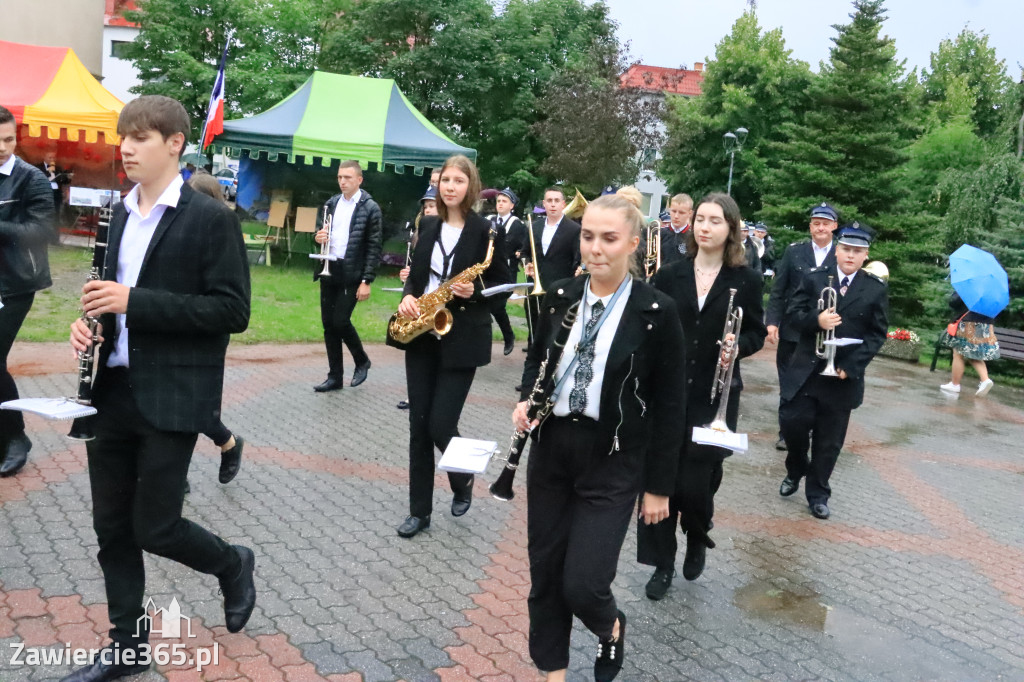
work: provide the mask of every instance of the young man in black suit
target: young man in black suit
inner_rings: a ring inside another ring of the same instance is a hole
[[[116,209],[109,229],[105,279],[86,283],[81,301],[86,314],[100,318],[100,348],[93,400],[95,439],[88,442],[87,452],[99,562],[105,579],[112,644],[93,664],[73,672],[63,682],[103,682],[148,670],[148,632],[144,626],[145,574],[142,551],[169,558],[200,572],[218,576],[223,596],[228,631],[241,631],[255,606],[254,553],[246,547],[234,546],[182,516],[186,476],[198,433],[212,426],[220,415],[225,353],[230,334],[246,329],[250,311],[249,271],[238,219],[224,204],[183,185],[177,164],[190,128],[188,116],[179,102],[163,96],[143,96],[124,106],[118,124],[125,173],[137,184]],[[80,318],[71,325],[71,344],[76,351],[87,351],[92,343],[87,325]]]
[[[509,274],[518,272],[518,254],[522,248],[522,238],[526,236],[522,222],[511,213],[518,200],[517,194],[507,187],[499,191],[495,199],[496,213],[489,218],[496,230],[496,250],[500,248],[500,257],[509,265]],[[515,349],[515,337],[506,308],[510,294],[500,294],[491,297],[488,304],[494,319],[502,333],[504,345],[503,354],[507,356]],[[515,273],[511,280],[515,280]]]
[[[829,517],[830,477],[844,442],[851,412],[863,402],[865,369],[885,341],[887,333],[887,288],[882,280],[862,270],[873,234],[864,226],[854,223],[840,229],[835,251],[837,264],[815,269],[808,273],[787,310],[787,318],[800,335],[797,348],[782,376],[780,422],[788,450],[786,462],[787,474],[780,487],[782,497],[796,493],[801,478],[806,477],[806,496],[812,515],[823,520]],[[857,344],[837,347],[834,361],[838,376],[822,376],[827,361],[817,355],[817,334],[835,329],[835,336],[862,340]],[[818,302],[823,290],[830,286],[835,290],[836,308],[819,311]]]
[[[36,292],[51,286],[47,249],[52,233],[53,208],[51,191],[48,181],[41,171],[15,156],[17,141],[17,126],[13,113],[0,106],[0,402],[19,399],[19,394],[14,380],[7,369],[7,358],[16,337],[32,305]],[[11,477],[24,467],[32,443],[25,433],[24,419],[20,411],[0,409],[0,477]]]
[[[339,259],[330,263],[330,276],[321,276],[322,264],[318,260],[314,278],[319,280],[321,288],[321,313],[329,371],[327,379],[314,388],[317,393],[343,389],[343,342],[352,354],[355,367],[350,385],[354,387],[364,382],[371,364],[351,319],[356,303],[369,298],[382,250],[382,216],[380,208],[368,193],[360,188],[363,177],[358,161],[347,161],[340,164],[337,177],[341,193],[333,196],[326,204],[315,239],[317,244],[329,243],[329,251]],[[327,215],[332,216],[330,233],[323,229]]]
[[[526,276],[533,278],[538,269],[542,286],[546,286],[556,281],[573,277],[581,262],[579,240],[581,228],[580,224],[565,216],[566,198],[563,190],[559,187],[551,187],[545,191],[543,203],[546,218],[542,221],[536,221],[531,225],[535,246],[538,252],[539,268],[535,269],[528,241],[523,252],[529,262],[525,266]],[[540,298],[535,296],[528,299],[530,310],[529,320],[540,320]],[[530,333],[530,344],[533,339],[532,327]]]
[[[787,313],[787,307],[800,287],[805,274],[814,268],[835,265],[835,253],[832,245],[833,235],[837,226],[838,214],[831,206],[823,202],[811,209],[810,226],[810,240],[792,244],[787,248],[777,269],[766,312],[767,342],[777,344],[776,363],[778,376],[780,381],[799,340],[799,335]],[[786,444],[780,429],[780,437],[776,444],[777,450],[786,450]]]

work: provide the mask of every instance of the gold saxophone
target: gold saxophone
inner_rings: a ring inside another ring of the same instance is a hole
[[[440,284],[437,289],[420,297],[417,301],[420,313],[417,318],[408,318],[396,313],[391,318],[388,324],[388,338],[402,344],[407,344],[422,334],[432,331],[442,336],[448,333],[452,326],[452,315],[445,305],[454,297],[452,285],[459,283],[471,283],[490,267],[494,249],[495,230],[491,228],[485,260],[468,268]]]

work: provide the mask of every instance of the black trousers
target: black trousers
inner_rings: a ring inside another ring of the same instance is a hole
[[[94,417],[95,439],[87,443],[88,465],[93,505],[93,523],[99,546],[98,557],[105,583],[112,639],[123,646],[133,646],[145,641],[149,633],[141,632],[135,637],[138,619],[142,616],[145,591],[144,551],[174,560],[202,573],[233,576],[241,569],[239,556],[225,541],[182,516],[186,477],[197,434],[161,431],[151,426],[137,408],[126,370],[106,368],[95,389],[94,404],[99,413]]]
[[[18,399],[19,395],[15,382],[8,370],[7,361],[15,339],[33,303],[35,294],[30,293],[18,296],[2,297],[3,308],[0,308],[0,402]],[[24,432],[25,427],[22,412],[14,410],[0,410],[0,447],[4,446],[7,440]],[[0,458],[4,452],[0,450]]]
[[[722,448],[694,444],[691,440],[693,427],[707,424],[687,422],[686,446],[680,458],[676,482],[676,490],[669,500],[669,516],[658,524],[648,525],[639,520],[637,530],[637,559],[639,563],[662,569],[674,568],[678,545],[675,531],[677,522],[683,533],[696,533],[695,537],[703,537],[711,527],[714,511],[714,499],[723,479],[723,461],[731,452]],[[735,432],[737,426],[740,392],[735,387],[730,390],[729,403],[726,410],[726,424]]]
[[[797,347],[798,343],[793,341],[787,341],[780,338],[777,344],[776,362],[777,374],[780,384],[783,375]],[[780,407],[779,422],[780,430],[779,434],[782,438],[781,419],[781,409],[784,402],[780,394]]]
[[[422,518],[431,514],[432,508],[435,465],[435,447],[443,453],[452,437],[458,436],[458,423],[475,375],[476,368],[443,368],[441,364],[440,341],[431,335],[406,350],[405,357],[410,427],[409,463],[410,475],[409,483],[410,515]],[[452,492],[462,492],[473,485],[474,475],[448,472]]]
[[[572,622],[575,615],[588,629],[602,639],[610,638],[617,615],[617,604],[611,591],[620,552],[641,487],[642,455],[637,452],[609,452],[610,444],[596,441],[597,424],[592,419],[551,416],[541,426],[539,442],[532,444],[527,466],[528,546],[532,587],[528,599],[530,621],[529,646],[532,659],[540,670],[550,671],[568,668]]]
[[[786,466],[788,476],[795,481],[806,476],[805,491],[809,505],[828,502],[831,492],[829,481],[845,439],[851,411],[834,407],[826,397],[804,388],[791,400],[784,403],[780,409],[782,433],[788,447]],[[815,381],[817,377],[812,377],[808,383]]]
[[[210,429],[203,432],[203,435],[213,441],[218,447],[222,446],[229,441],[232,436],[231,431],[224,425],[222,421],[218,420],[216,424]]]
[[[345,285],[340,282],[331,281],[331,277],[324,277],[319,280],[321,288],[321,313],[327,357],[329,365],[328,377],[341,381],[344,377],[342,344],[348,347],[356,366],[365,364],[369,359],[363,347],[355,327],[350,320],[357,302],[356,297],[359,284]],[[339,262],[332,265],[340,272],[342,268]]]
[[[541,296],[531,296],[526,297],[525,304],[527,307],[528,346],[532,345],[534,340],[534,328],[539,323],[540,317],[540,310]]]
[[[506,309],[506,304],[510,295],[503,294],[492,297],[488,302],[488,307],[502,334],[504,340],[514,340],[514,335],[509,316]]]

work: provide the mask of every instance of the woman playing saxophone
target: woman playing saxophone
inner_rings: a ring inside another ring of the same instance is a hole
[[[452,296],[446,307],[451,316],[450,329],[446,334],[425,333],[397,339],[389,332],[388,344],[404,349],[410,420],[410,447],[409,516],[396,530],[401,537],[412,537],[430,526],[435,462],[435,447],[443,451],[458,432],[458,422],[477,368],[491,362],[491,318],[479,277],[460,277],[468,270],[474,274],[484,263],[482,275],[489,285],[510,282],[507,261],[496,256],[487,263],[489,252],[500,253],[500,245],[492,243],[490,223],[471,209],[481,189],[476,166],[463,155],[448,158],[441,170],[437,216],[422,218],[402,301],[393,321],[405,326],[422,315],[420,298],[441,298],[434,295],[443,285]],[[461,516],[470,509],[474,477],[468,474],[448,473],[454,497],[451,507],[452,516]]]

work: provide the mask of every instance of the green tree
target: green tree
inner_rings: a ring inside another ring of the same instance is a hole
[[[137,11],[126,11],[124,17],[140,25],[140,33],[126,49],[126,57],[134,62],[142,83],[131,90],[136,94],[161,94],[180,100],[191,116],[195,140],[202,125],[225,41],[231,36],[226,72],[225,112],[228,117],[263,111],[297,88],[318,65],[321,43],[337,12],[348,6],[352,0],[291,0],[287,4],[254,0],[139,0]]]
[[[1001,109],[1006,105],[1006,94],[1013,83],[1007,74],[1005,61],[997,59],[995,49],[989,46],[987,35],[966,28],[954,39],[944,39],[930,58],[930,70],[923,73],[923,82],[928,102],[936,103],[948,101],[952,98],[970,99],[970,117],[977,133],[984,138],[990,138],[1000,133],[1002,114]],[[949,120],[940,109],[938,122],[943,123]]]
[[[810,104],[801,123],[784,124],[787,141],[776,146],[785,162],[771,169],[763,216],[774,223],[804,224],[809,206],[824,199],[836,207],[844,220],[861,219],[880,224],[879,218],[894,211],[900,196],[897,177],[906,158],[905,149],[914,131],[914,116],[908,84],[902,80],[903,64],[896,61],[894,41],[879,34],[884,17],[883,0],[855,0],[850,24],[838,25],[829,63],[823,64],[820,77],[811,83]]]
[[[805,94],[813,77],[806,63],[792,59],[780,29],[762,32],[754,11],[747,11],[735,22],[730,33],[717,44],[714,59],[707,64],[700,98],[671,97],[666,119],[667,139],[659,172],[673,191],[684,191],[696,196],[711,191],[722,191],[726,188],[729,162],[723,148],[723,133],[744,126],[750,131],[742,151],[736,154],[732,193],[747,216],[761,209],[768,168],[781,166],[786,161],[771,143],[783,141],[782,125],[794,120],[807,101]]]

